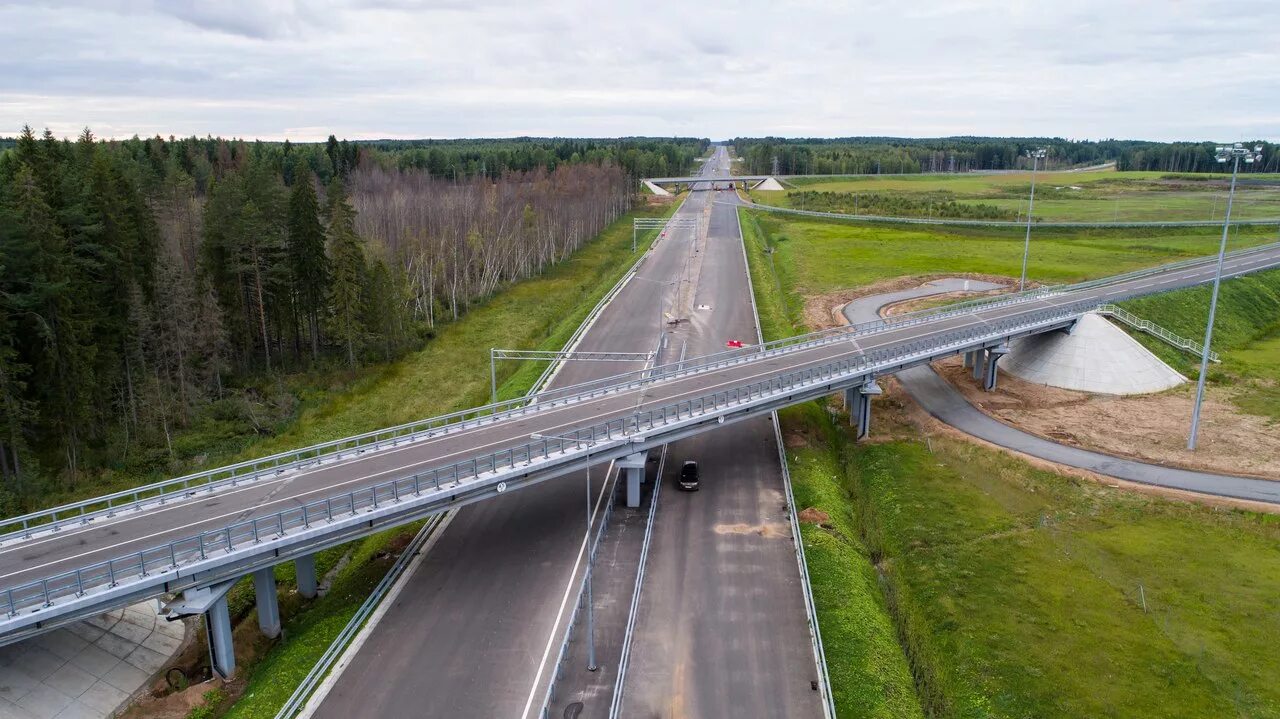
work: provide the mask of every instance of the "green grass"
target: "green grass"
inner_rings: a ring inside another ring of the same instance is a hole
[[[1171,503],[1032,468],[1019,459],[961,441],[920,437],[916,428],[894,421],[893,398],[878,400],[878,444],[856,444],[819,401],[780,413],[798,508],[814,507],[828,516],[822,527],[808,522],[801,527],[839,716],[1022,717],[1280,717],[1280,653],[1273,647],[1280,630],[1280,526],[1277,517]],[[1009,273],[1010,264],[977,236],[965,253],[965,236],[911,237],[900,244],[886,238],[865,239],[847,224],[814,229],[803,222],[758,222],[744,210],[743,227],[764,335],[770,339],[802,332],[803,296],[905,274],[963,271]],[[1160,236],[1141,239],[1088,236],[1088,253],[1075,254],[1068,238],[1061,239],[1064,267],[1033,267],[1068,281],[1208,251],[1212,239]],[[1243,365],[1272,367],[1280,346],[1273,332],[1277,313],[1267,298],[1279,272],[1227,283],[1220,308],[1229,318],[1223,336]],[[1187,313],[1198,289],[1147,299],[1133,311],[1155,315]]]
[[[1280,633],[1280,525],[1271,517],[1177,505],[1087,484],[1030,468],[1021,461],[969,445],[934,439],[931,450],[918,440],[859,446],[846,463],[849,485],[867,516],[868,543],[881,547],[898,620],[919,677],[925,705],[939,716],[1161,716],[1280,716],[1280,658],[1268,638]]]
[[[601,296],[611,288],[637,257],[630,252],[631,222],[628,214],[565,262],[541,276],[513,285],[443,329],[431,343],[411,357],[361,379],[337,395],[320,398],[302,412],[295,426],[254,448],[262,451],[311,443],[486,402],[489,394],[488,347],[560,348]],[[337,576],[329,594],[307,605],[282,603],[285,636],[255,665],[239,669],[249,675],[245,691],[226,716],[240,718],[272,717],[395,561],[391,549],[421,525],[415,524],[378,534],[322,555],[317,567],[322,573],[333,566],[342,551],[352,550],[352,559]],[[511,365],[503,369],[501,396],[516,396],[526,393],[543,368]],[[279,566],[276,576],[286,590],[292,583],[292,564]],[[252,602],[251,587],[236,588],[244,593],[232,602]],[[674,212],[674,205],[652,212]]]
[[[780,281],[798,295],[820,294],[899,276],[952,272],[997,274],[1016,277],[1020,274],[1024,234],[1017,230],[923,227],[891,227],[776,215],[764,212],[744,210],[743,225],[767,241]],[[1053,284],[1083,280],[1216,252],[1219,236],[1211,227],[1205,229],[1124,231],[1039,229],[1033,233],[1028,272],[1030,280]],[[1274,231],[1242,228],[1233,246],[1242,247],[1274,241]]]
[[[1034,215],[1041,220],[1081,221],[1221,220],[1225,209],[1225,194],[1220,186],[1206,187],[1206,179],[1224,180],[1226,175],[1180,176],[1157,172],[1098,171],[1078,173],[1038,173]],[[914,196],[956,201],[963,204],[986,204],[1017,213],[1025,213],[1031,180],[1030,173],[838,177],[834,178],[793,178],[791,182],[802,191]],[[1244,219],[1280,217],[1280,187],[1243,184],[1237,188],[1233,217]],[[752,192],[753,199],[764,204],[803,208],[803,200],[787,192]],[[1249,175],[1249,179],[1277,180],[1277,175]]]
[[[1233,400],[1240,410],[1280,422],[1280,269],[1226,281],[1222,286],[1215,321],[1213,349],[1221,355],[1222,363],[1211,365],[1208,377],[1211,385],[1234,387]],[[1152,321],[1181,336],[1202,341],[1211,293],[1210,287],[1203,286],[1132,300],[1122,304],[1134,314]],[[1199,370],[1199,359],[1143,334],[1134,333],[1140,342],[1184,375],[1195,378]]]

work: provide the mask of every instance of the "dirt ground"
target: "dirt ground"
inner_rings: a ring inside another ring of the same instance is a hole
[[[804,306],[804,322],[813,331],[847,324],[842,312],[845,305],[854,300],[869,296],[889,293],[916,287],[937,279],[957,278],[1007,284],[1014,281],[1007,277],[977,273],[941,273],[935,274],[908,276],[881,281],[859,287],[822,294],[806,296]],[[983,293],[949,293],[919,300],[912,300],[895,305],[885,314],[898,314],[915,308],[930,300],[936,301],[943,298],[976,297],[991,294],[999,294],[1001,289]]]
[[[1186,450],[1194,387],[1188,385],[1155,395],[1121,397],[1091,394],[1027,383],[1003,372],[995,392],[984,392],[963,368],[959,356],[935,364],[935,368],[976,406],[996,418],[1018,428],[1061,443],[1163,465],[1280,480],[1280,430],[1264,418],[1239,412],[1231,401],[1231,389],[1209,388],[1206,393],[1197,452]],[[846,323],[840,309],[853,299],[914,287],[934,279],[957,276],[1008,284],[1012,280],[999,276],[943,274],[897,278],[854,289],[806,298],[805,320],[814,330]],[[886,309],[886,314],[897,314],[937,302],[943,295],[899,303]],[[945,297],[973,296],[978,293],[951,293]],[[984,294],[1000,294],[1000,289]]]
[[[995,391],[985,393],[964,369],[958,356],[935,364],[935,368],[971,401],[989,414],[1022,430],[1066,444],[1079,446],[1159,464],[1280,480],[1280,428],[1268,425],[1268,419],[1239,412],[1230,400],[1230,389],[1208,388],[1203,406],[1198,448],[1194,453],[1186,449],[1194,392],[1192,384],[1151,395],[1125,396],[1098,395],[1031,384],[1004,372]]]

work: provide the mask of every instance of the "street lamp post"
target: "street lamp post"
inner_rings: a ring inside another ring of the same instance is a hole
[[[1036,181],[1036,171],[1038,167],[1038,160],[1045,157],[1047,153],[1045,147],[1027,151],[1027,155],[1033,159],[1033,166],[1030,195],[1027,216],[1027,224],[1024,245],[1024,253],[1019,287],[1019,291],[1024,291],[1026,282],[1030,240]]]
[[[1239,166],[1242,158],[1247,165],[1261,159],[1261,145],[1251,149],[1244,148],[1240,142],[1230,146],[1216,147],[1216,161],[1224,165],[1229,159],[1233,162],[1230,186],[1224,219],[1223,230],[1217,261],[1203,348],[1188,444],[1188,450],[1196,450],[1198,430],[1205,387],[1214,324],[1230,223],[1234,192]]]
[[[585,573],[587,637],[588,649],[588,671],[595,672],[599,669],[596,659],[594,636],[594,626],[592,588],[592,570],[594,555],[594,548],[591,541],[592,507],[591,476],[591,468],[588,448],[588,462],[586,468],[586,561]],[[583,441],[576,436],[572,437],[534,433],[529,436],[534,440],[551,439],[579,442]],[[590,444],[595,444],[594,440],[585,440]]]

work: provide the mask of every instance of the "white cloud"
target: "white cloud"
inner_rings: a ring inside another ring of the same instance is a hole
[[[321,139],[331,131],[345,137],[443,137],[537,135],[687,134],[720,138],[738,135],[921,135],[964,134],[1213,139],[1280,138],[1280,45],[1265,32],[1280,20],[1280,4],[1260,0],[1159,2],[1108,0],[1024,4],[979,0],[928,3],[872,0],[845,4],[751,0],[607,4],[577,0],[552,3],[406,0],[323,0],[204,2],[197,0],[76,0],[53,3],[0,2],[0,134],[11,134],[25,124],[69,134],[88,124],[101,136],[215,134],[243,137]]]

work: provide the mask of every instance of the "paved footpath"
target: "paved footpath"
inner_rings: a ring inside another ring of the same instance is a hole
[[[112,716],[130,702],[172,658],[183,644],[186,628],[183,622],[170,622],[158,617],[153,603],[145,602],[97,616],[8,646],[0,647],[0,719],[101,719]]]
[[[1045,460],[1133,482],[1212,495],[1248,498],[1253,500],[1280,504],[1280,482],[1160,466],[1060,444],[1023,431],[995,419],[979,410],[928,365],[921,365],[898,372],[896,376],[913,399],[934,417],[956,429],[994,444]],[[967,281],[971,290],[982,291],[997,286],[952,278],[932,282],[910,290],[862,298],[849,303],[842,312],[852,324],[876,319],[884,306],[905,300],[960,290]]]

